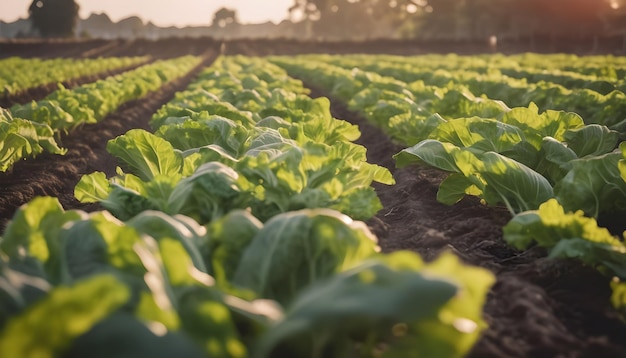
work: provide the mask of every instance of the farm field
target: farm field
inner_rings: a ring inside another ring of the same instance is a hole
[[[626,61],[623,57],[525,54],[515,55],[327,55],[343,51],[330,44],[311,50],[301,43],[185,40],[167,44],[91,41],[76,45],[0,44],[2,57],[58,59],[127,58],[121,66],[5,92],[2,104],[3,148],[0,182],[0,357],[83,356],[97,350],[103,357],[121,353],[158,356],[283,357],[379,356],[400,357],[626,357],[626,247],[624,240],[626,205],[626,108]],[[114,83],[134,86],[124,97]],[[63,312],[55,322],[44,323],[53,312]],[[379,51],[400,54],[401,46]]]

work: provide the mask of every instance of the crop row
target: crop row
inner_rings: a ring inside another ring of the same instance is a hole
[[[370,71],[406,82],[409,88],[419,88],[424,85],[442,88],[455,88],[462,92],[467,90],[477,97],[485,96],[490,99],[503,101],[510,107],[526,107],[532,103],[536,104],[540,111],[553,110],[563,110],[577,113],[589,124],[602,124],[622,133],[626,132],[626,99],[624,77],[618,80],[610,81],[591,75],[586,79],[562,75],[560,79],[553,74],[547,75],[533,69],[501,70],[496,67],[471,70],[460,68],[443,69],[434,67],[436,62],[427,67],[418,58],[398,59],[388,62],[383,61],[377,57],[373,58],[348,58],[327,56],[324,61],[331,64],[350,69],[356,66],[363,70]],[[534,77],[537,83],[530,83]],[[421,94],[416,93],[417,97],[422,98]],[[555,80],[562,84],[551,82]],[[510,77],[512,73],[517,77]]]
[[[184,75],[200,62],[200,58],[189,56],[166,61],[158,61],[127,72],[69,90],[62,87],[42,100],[11,107],[10,114],[4,110],[0,113],[0,142],[2,146],[0,150],[0,171],[7,171],[17,161],[38,155],[45,150],[55,154],[62,154],[66,151],[61,148],[58,142],[61,133],[66,133],[84,124],[96,123],[128,101],[140,98],[153,91],[157,90],[167,82]]]
[[[50,59],[46,60],[38,59],[28,59],[14,57],[0,60],[0,88],[3,92],[3,96],[15,94],[33,87],[55,83],[63,82],[85,76],[93,75],[140,64],[147,61],[147,57],[118,57],[91,59]]]
[[[347,102],[352,110],[356,110],[398,139],[409,138],[417,143],[395,155],[397,167],[415,164],[433,167],[451,173],[439,186],[438,200],[451,205],[467,195],[478,196],[490,205],[504,205],[516,216],[504,229],[504,239],[517,248],[526,248],[535,242],[549,249],[552,257],[576,258],[622,280],[626,279],[626,244],[603,228],[599,228],[595,219],[604,214],[626,210],[626,188],[624,158],[625,145],[619,150],[620,133],[598,124],[586,125],[577,113],[550,110],[540,113],[535,104],[511,109],[487,98],[474,97],[470,91],[459,97],[460,90],[453,85],[445,87],[424,87],[423,83],[406,83],[359,69],[348,69],[323,63],[322,58],[275,58],[274,62],[284,67],[292,74]],[[626,295],[616,282],[614,305],[623,312],[626,308]],[[379,62],[373,57],[370,62],[362,58],[363,67],[376,67]],[[412,89],[417,87],[431,89],[422,96]],[[445,115],[436,112],[441,108]]]
[[[543,81],[552,82],[563,85],[568,88],[579,88],[594,82],[602,81],[617,86],[624,83],[626,76],[626,63],[622,57],[602,56],[591,56],[579,57],[574,55],[558,54],[549,55],[543,54],[524,53],[517,55],[505,55],[497,54],[466,56],[462,56],[454,54],[440,55],[431,54],[422,56],[406,57],[387,55],[377,55],[377,61],[396,64],[412,63],[418,70],[442,70],[451,71],[461,69],[482,73],[499,72],[514,78],[524,78],[531,83]],[[356,59],[361,55],[343,55],[344,59]]]
[[[407,356],[463,356],[471,347],[485,326],[481,316],[482,303],[494,277],[484,270],[466,266],[449,253],[426,265],[415,253],[379,254],[375,238],[363,223],[352,218],[370,218],[381,206],[369,185],[374,181],[392,184],[388,170],[365,162],[365,149],[351,142],[360,136],[357,127],[331,117],[327,98],[310,99],[300,82],[289,78],[284,71],[262,60],[225,57],[201,73],[196,81],[152,117],[153,133],[136,129],[109,142],[107,149],[122,163],[117,175],[108,179],[101,173],[86,175],[76,187],[76,197],[85,202],[97,201],[109,211],[90,213],[63,210],[54,198],[39,198],[20,209],[0,242],[0,298],[10,309],[0,315],[0,356],[8,352],[49,357],[65,354],[86,355],[96,351],[108,356],[132,352],[136,355],[241,357],[304,356],[316,357],[385,354]],[[110,345],[110,337],[125,338],[126,345]]]

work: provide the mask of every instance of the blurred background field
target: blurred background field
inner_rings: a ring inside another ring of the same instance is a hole
[[[154,42],[175,38],[186,38],[189,43],[182,46],[186,52],[204,44],[203,40],[233,41],[233,48],[247,47],[256,55],[318,52],[325,53],[349,53],[353,52],[414,54],[438,52],[471,53],[496,52],[564,52],[580,54],[626,54],[626,0],[314,0],[248,1],[134,1],[130,3],[121,1],[27,0],[4,0],[0,6],[0,56],[29,55],[18,51],[21,44],[34,44],[42,48],[39,54],[77,56],[112,55],[101,49],[124,46],[144,48]],[[63,53],[62,46],[73,48],[74,53]],[[273,40],[270,44],[258,40]]]

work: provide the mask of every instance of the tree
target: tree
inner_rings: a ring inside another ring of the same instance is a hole
[[[546,37],[599,35],[605,33],[619,21],[618,10],[623,6],[625,0],[294,0],[294,4],[290,9],[292,20],[304,20],[308,22],[314,35],[325,37],[365,37],[396,36],[400,33],[430,39],[485,40],[492,35],[517,38],[541,36]]]
[[[29,7],[29,17],[32,27],[39,32],[42,37],[69,37],[73,36],[78,20],[79,5],[73,0],[34,0]]]
[[[214,27],[224,28],[230,25],[234,24],[238,24],[238,19],[236,11],[234,10],[223,7],[218,10],[214,15],[212,25]]]
[[[566,36],[578,36],[600,34],[605,31],[607,20],[617,3],[623,0],[425,0],[420,2],[426,12],[420,32],[445,37],[482,39],[490,35],[501,35],[519,37],[549,36],[553,37]]]

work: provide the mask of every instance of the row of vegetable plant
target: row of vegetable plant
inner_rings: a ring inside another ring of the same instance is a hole
[[[0,108],[0,172],[4,172],[10,169],[14,163],[24,158],[34,157],[39,154],[45,151],[55,154],[64,154],[65,150],[59,147],[55,139],[54,131],[47,125],[19,118],[14,118],[8,110]]]
[[[487,73],[494,70],[515,78],[524,78],[531,83],[543,81],[556,83],[571,88],[578,88],[585,87],[594,82],[607,82],[617,87],[623,85],[626,74],[626,64],[622,57],[600,56],[588,56],[582,57],[565,54],[555,54],[551,55],[528,53],[514,55],[495,54],[466,56],[454,54],[439,55],[435,54],[409,57],[390,55],[376,55],[376,59],[386,63],[403,64],[409,62],[423,69],[439,70],[439,69],[448,71],[461,69],[483,73]],[[345,55],[345,59],[354,59],[362,55]]]
[[[91,59],[66,59],[62,58],[50,59],[37,59],[39,58],[28,59],[16,57],[12,57],[0,60],[0,88],[3,92],[3,96],[7,96],[15,94],[34,87],[71,80],[85,76],[94,75],[113,70],[121,69],[140,64],[148,61],[148,57],[114,57]]]
[[[622,280],[626,278],[626,246],[623,241],[611,235],[607,229],[599,228],[595,219],[603,214],[626,210],[626,184],[618,166],[623,154],[616,149],[620,139],[619,133],[597,124],[586,125],[577,113],[550,110],[540,113],[536,105],[509,109],[504,105],[499,112],[476,114],[468,98],[493,104],[489,99],[466,96],[461,102],[451,106],[462,114],[458,117],[444,117],[435,113],[416,115],[425,111],[418,103],[431,110],[441,103],[446,103],[446,94],[455,91],[454,87],[438,88],[425,99],[405,90],[415,84],[403,87],[401,82],[357,69],[350,70],[318,62],[312,62],[310,57],[296,59],[288,58],[275,58],[274,62],[288,69],[290,73],[344,100],[348,99],[350,108],[356,109],[392,134],[403,132],[392,128],[399,123],[398,118],[406,119],[401,128],[423,138],[419,142],[396,155],[396,164],[400,167],[414,164],[430,166],[451,173],[439,186],[438,200],[451,205],[466,195],[480,196],[488,205],[505,205],[513,215],[518,214],[504,230],[504,239],[519,248],[525,248],[536,242],[550,249],[550,256],[576,258],[597,267]],[[617,288],[613,304],[623,311],[626,304],[623,295]],[[376,112],[390,107],[397,111],[385,123],[384,116]],[[369,61],[363,61],[365,65],[379,63],[373,58]],[[387,89],[396,87],[395,93]],[[396,137],[407,138],[401,134]]]
[[[9,309],[0,315],[0,353],[46,356],[93,354],[107,356],[116,354],[236,357],[297,356],[321,357],[358,355],[463,357],[486,326],[481,317],[482,304],[494,277],[485,270],[466,266],[449,253],[426,265],[414,252],[380,253],[367,225],[332,208],[368,217],[377,209],[368,185],[374,180],[391,183],[388,171],[365,162],[364,148],[350,142],[360,136],[357,127],[331,117],[328,99],[310,99],[302,85],[268,62],[241,58],[222,58],[153,117],[154,134],[136,129],[110,142],[107,149],[122,162],[117,176],[107,179],[101,174],[86,175],[76,188],[77,197],[85,202],[97,199],[118,218],[105,211],[88,214],[78,211],[64,211],[54,198],[39,198],[20,209],[0,240],[0,298]],[[358,203],[341,203],[346,195]]]
[[[5,112],[0,120],[0,124],[5,130],[0,133],[0,141],[4,144],[0,152],[0,171],[8,171],[16,161],[35,156],[45,150],[55,154],[61,154],[65,152],[59,145],[60,133],[66,133],[83,124],[96,123],[119,108],[123,103],[140,98],[153,91],[157,90],[167,82],[187,74],[194,67],[200,63],[200,58],[191,56],[171,60],[155,62],[130,71],[69,90],[62,87],[42,100],[20,105],[15,105],[10,109],[11,115]]]
[[[583,117],[587,124],[600,124],[605,125],[622,133],[626,132],[626,99],[624,77],[612,83],[598,78],[580,83],[583,88],[574,88],[550,82],[545,79],[536,83],[529,83],[530,71],[521,71],[516,79],[493,67],[482,71],[453,68],[445,70],[433,67],[423,66],[421,61],[412,61],[412,58],[396,60],[392,62],[381,61],[377,58],[356,57],[352,60],[341,57],[325,56],[327,62],[347,68],[357,66],[362,69],[409,82],[422,81],[428,85],[439,87],[448,87],[452,84],[466,86],[474,96],[486,96],[491,99],[504,101],[509,107],[525,107],[534,102],[542,112],[548,110],[563,110],[575,112]],[[314,60],[319,57],[310,57]]]
[[[494,70],[515,78],[523,78],[532,83],[543,81],[557,83],[571,89],[585,87],[595,82],[607,82],[616,87],[623,85],[626,74],[626,63],[621,57],[605,56],[591,56],[579,57],[574,55],[558,54],[552,55],[526,53],[517,55],[507,55],[497,54],[464,56],[455,54],[439,55],[432,54],[415,57],[404,57],[389,55],[377,55],[377,60],[388,63],[405,64],[409,62],[422,69],[439,70],[456,70],[461,69],[483,73],[488,73]],[[347,59],[355,59],[361,55],[343,55]]]
[[[135,162],[143,153],[135,151],[154,145],[162,146],[164,159],[171,167],[160,166],[171,186],[175,187],[178,180],[173,174],[182,171],[184,177],[192,173],[205,162],[218,161],[234,170],[242,195],[224,200],[232,206],[251,207],[255,215],[265,218],[281,212],[309,207],[327,207],[339,210],[357,219],[369,219],[382,207],[370,185],[374,181],[390,184],[394,182],[387,169],[366,163],[365,148],[348,141],[359,137],[358,128],[346,122],[334,120],[330,114],[328,99],[312,100],[307,96],[285,90],[285,81],[275,80],[266,85],[258,78],[259,74],[248,74],[238,83],[231,83],[232,72],[243,71],[239,68],[218,71],[222,59],[209,70],[201,74],[202,84],[196,83],[159,111],[152,120],[155,134],[134,130],[110,143],[108,149],[121,159],[143,180],[154,180],[154,174]],[[184,202],[173,204],[166,197],[156,200],[160,205],[150,207],[174,214],[177,209],[197,210]],[[91,182],[100,182],[105,178],[102,172],[85,179]],[[123,203],[109,203],[111,199],[106,204],[131,210],[131,206]],[[121,190],[120,183],[128,183],[127,179],[118,177],[116,189]],[[119,200],[137,200],[125,194]],[[158,185],[163,186],[165,178],[157,178]],[[94,197],[97,193],[87,193],[84,197]],[[197,195],[191,195],[189,199],[197,200]],[[206,215],[202,220],[210,220],[211,216]],[[258,65],[258,71],[263,71],[263,65]],[[141,147],[135,143],[148,142]],[[210,205],[206,200],[198,204]]]

